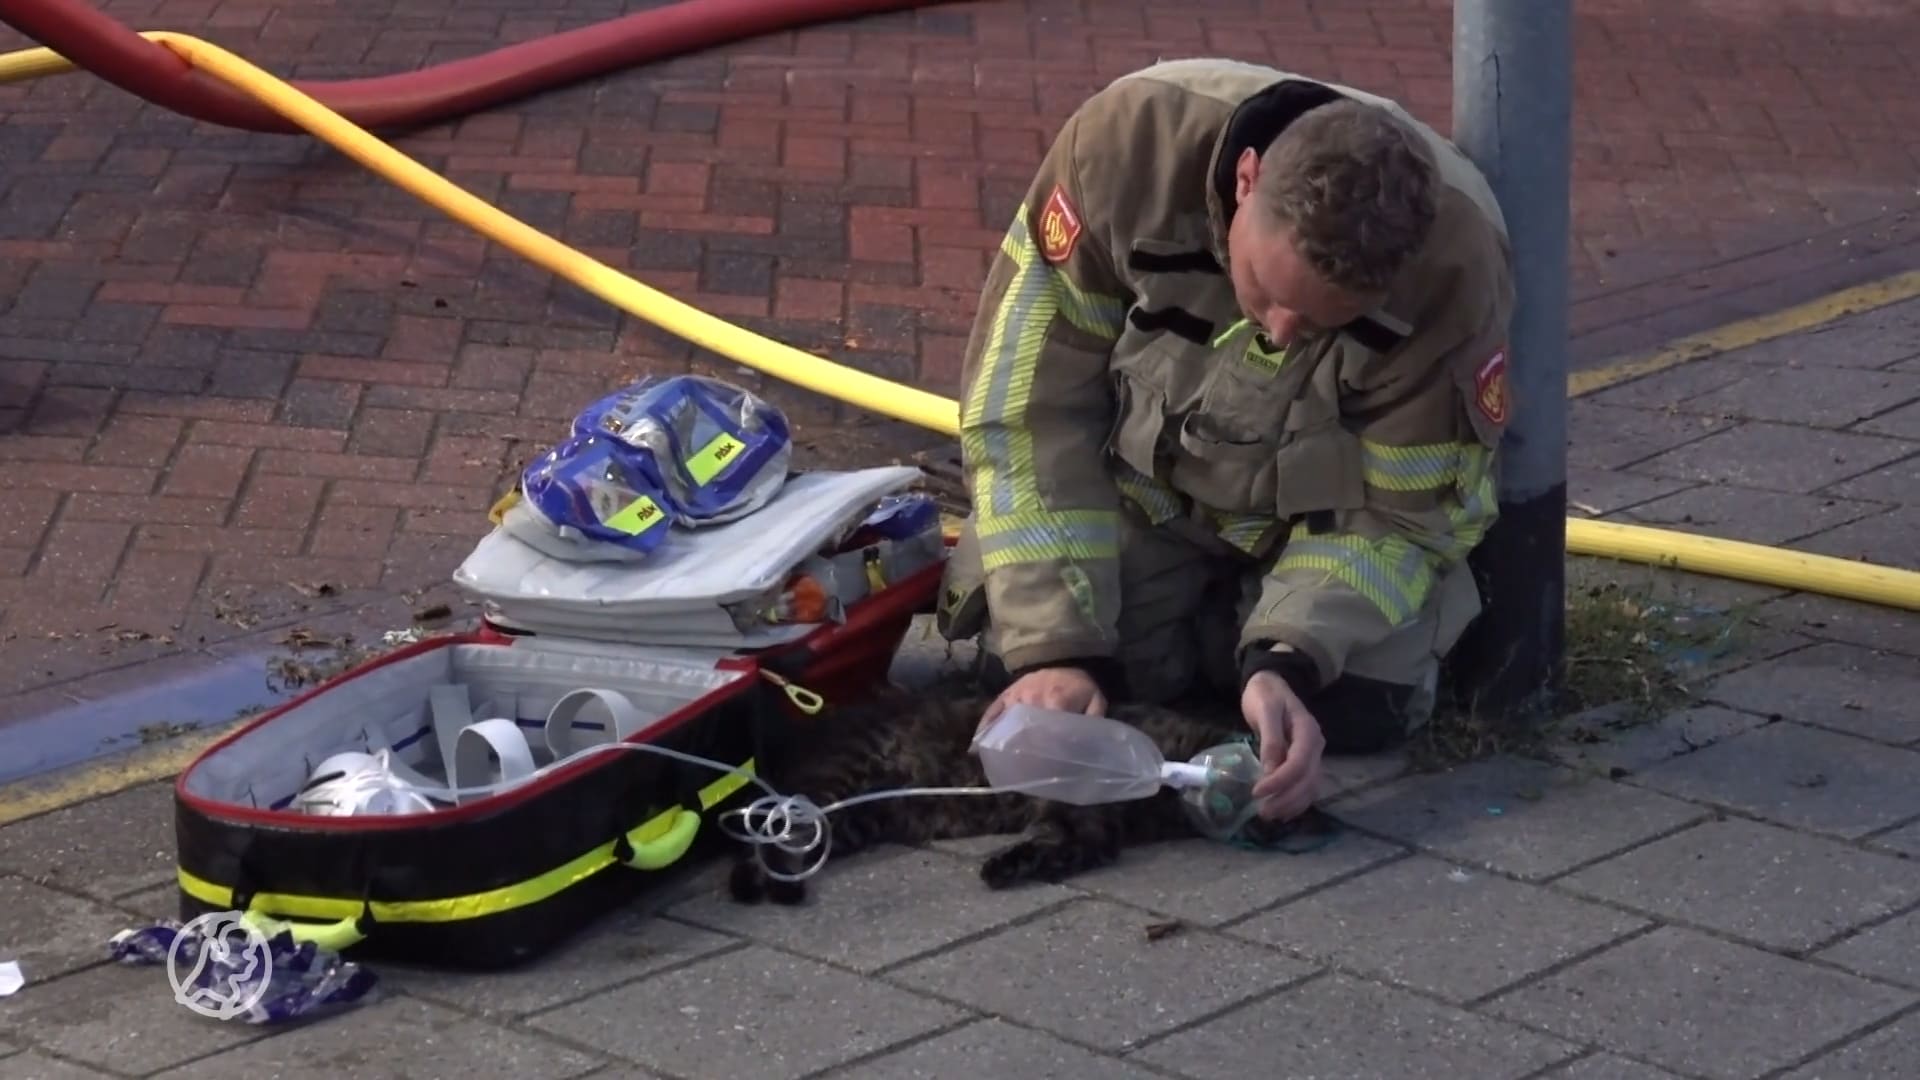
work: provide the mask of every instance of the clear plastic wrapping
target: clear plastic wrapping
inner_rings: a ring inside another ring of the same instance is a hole
[[[521,484],[526,501],[543,525],[571,544],[606,544],[644,557],[666,543],[673,527],[695,528],[738,520],[765,505],[785,484],[793,450],[787,420],[779,410],[741,387],[703,376],[682,375],[663,378],[648,377],[595,401],[575,416],[568,438],[525,467]]]

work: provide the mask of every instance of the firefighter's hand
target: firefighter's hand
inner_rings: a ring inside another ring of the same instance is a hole
[[[1071,667],[1051,667],[1032,671],[1020,677],[1005,689],[987,709],[977,729],[981,730],[992,723],[1012,704],[1021,703],[1040,708],[1096,715],[1104,714],[1108,705],[1091,675],[1083,669]]]
[[[1273,672],[1260,672],[1250,679],[1242,695],[1242,709],[1246,722],[1258,734],[1264,777],[1251,789],[1262,819],[1285,821],[1298,816],[1311,807],[1319,786],[1324,739],[1317,721],[1281,676]]]

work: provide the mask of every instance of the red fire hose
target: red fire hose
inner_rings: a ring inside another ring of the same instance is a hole
[[[296,87],[365,129],[387,131],[428,125],[637,64],[812,23],[932,5],[942,0],[684,0],[678,3],[411,72],[363,79],[292,82]],[[82,0],[0,0],[0,20],[63,56],[76,65],[138,97],[193,119],[254,132],[293,133],[301,130],[257,102],[195,70],[166,47],[150,42]]]

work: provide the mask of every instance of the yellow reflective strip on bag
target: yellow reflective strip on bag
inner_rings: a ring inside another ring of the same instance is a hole
[[[607,841],[556,868],[519,883],[467,895],[428,900],[389,901],[313,896],[266,891],[253,894],[250,910],[264,915],[301,919],[334,920],[355,918],[369,910],[375,923],[445,923],[491,915],[543,901],[620,862],[614,854],[618,841]],[[755,762],[750,758],[737,769],[702,788],[698,795],[703,810],[711,809],[751,782]],[[202,902],[219,908],[233,907],[233,888],[209,882],[180,866],[176,873],[181,889]],[[641,846],[665,836],[686,812],[677,806],[647,820],[626,835],[629,845]]]

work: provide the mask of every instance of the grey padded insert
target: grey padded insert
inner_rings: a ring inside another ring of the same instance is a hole
[[[589,686],[624,691],[650,720],[660,720],[744,676],[742,672],[714,670],[712,656],[667,649],[611,655],[589,652],[558,643],[546,648],[535,639],[504,646],[453,644],[353,677],[249,731],[190,769],[183,781],[186,791],[202,798],[252,808],[284,807],[324,758],[342,751],[392,749],[397,760],[437,783],[444,780],[445,770],[433,732],[428,700],[433,685],[447,683],[466,686],[475,721],[502,715],[510,707],[542,766],[550,761],[542,731],[546,716],[561,695]]]

